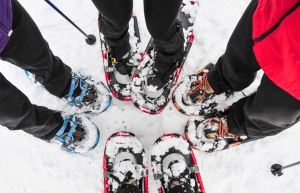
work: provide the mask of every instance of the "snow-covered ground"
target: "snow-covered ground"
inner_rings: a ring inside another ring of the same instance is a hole
[[[122,130],[133,132],[141,141],[147,153],[148,165],[150,169],[150,154],[153,142],[161,135],[172,132],[183,134],[184,127],[189,118],[178,112],[171,102],[162,113],[154,116],[140,112],[129,102],[123,102],[113,99],[111,107],[103,114],[90,116],[93,122],[99,127],[101,134],[100,144],[94,151],[80,155],[68,154],[57,147],[35,138],[21,131],[12,132],[1,126],[0,143],[0,193],[52,193],[56,192],[67,193],[99,193],[103,192],[102,157],[106,140],[112,133]],[[286,165],[300,160],[300,153],[298,149],[300,135],[298,124],[274,137],[270,137],[217,153],[211,154],[195,152],[207,193],[259,193],[263,192],[274,193],[292,193],[299,192],[300,186],[298,182],[300,166],[288,169],[282,177],[274,177],[270,171],[270,166],[275,163]],[[105,81],[102,62],[97,24],[97,11],[91,1],[81,0],[53,0],[54,4],[88,34],[92,33],[98,38],[96,44],[92,46],[86,44],[83,36],[79,32],[42,0],[19,0],[36,22],[45,38],[49,43],[54,53],[75,70],[92,75],[96,79]],[[200,5],[195,23],[195,30],[196,38],[180,78],[192,73],[204,66],[209,62],[215,62],[224,51],[228,40],[235,26],[250,0],[199,0]],[[32,103],[54,109],[68,111],[74,110],[63,102],[27,80],[22,70],[8,63],[0,61],[0,70],[6,78],[28,96]],[[134,11],[138,17],[142,42],[141,51],[145,48],[150,37],[147,31],[143,15],[143,0],[134,0]],[[157,189],[150,171],[150,193],[156,193]],[[259,84],[259,77],[250,90]]]

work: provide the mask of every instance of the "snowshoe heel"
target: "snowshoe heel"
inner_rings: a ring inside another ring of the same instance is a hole
[[[62,126],[55,136],[50,142],[51,143],[61,144],[61,148],[66,151],[70,153],[82,153],[90,151],[94,149],[97,145],[99,141],[100,135],[99,129],[86,117],[79,115],[72,115],[66,118],[65,118],[64,122]]]

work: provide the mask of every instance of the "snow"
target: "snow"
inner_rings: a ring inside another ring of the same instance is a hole
[[[161,114],[153,116],[144,113],[135,108],[131,102],[121,102],[114,98],[111,107],[101,115],[89,115],[90,119],[97,125],[101,133],[99,145],[93,151],[80,155],[69,154],[57,147],[35,138],[21,131],[11,131],[1,126],[0,145],[0,155],[1,159],[0,168],[0,192],[7,193],[44,193],[63,192],[82,193],[86,192],[95,193],[103,192],[103,181],[102,158],[106,141],[111,134],[121,130],[133,132],[140,140],[144,147],[147,154],[148,165],[150,169],[150,155],[153,143],[157,138],[166,133],[175,132],[183,135],[185,123],[191,118],[179,113],[171,102]],[[279,178],[272,175],[270,171],[271,165],[275,163],[286,165],[299,161],[300,155],[298,148],[300,142],[299,123],[291,128],[275,136],[265,138],[223,151],[211,154],[194,151],[200,170],[206,191],[216,193],[258,193],[263,192],[282,193],[296,193],[300,188],[298,180],[300,167],[296,166],[285,171],[283,176]],[[91,46],[87,45],[83,35],[79,32],[42,0],[19,0],[36,22],[45,38],[48,42],[53,52],[76,71],[91,75],[97,80],[105,81],[97,24],[97,17],[98,13],[91,1],[77,0],[51,0],[59,9],[88,34],[93,33],[97,39],[96,45]],[[219,56],[223,54],[230,35],[250,0],[217,0],[211,1],[199,0],[199,8],[194,27],[195,39],[192,47],[178,82],[182,81],[184,77],[195,72],[210,62],[215,63]],[[67,112],[73,111],[75,107],[69,107],[64,101],[52,96],[44,90],[27,79],[22,70],[6,62],[0,61],[0,72],[19,89],[28,96],[32,103],[50,108]],[[147,30],[143,15],[143,1],[134,0],[134,11],[138,18],[143,50],[146,46],[150,37]],[[149,173],[149,193],[157,193],[157,188],[151,170]],[[261,73],[251,87],[255,88],[259,84]]]

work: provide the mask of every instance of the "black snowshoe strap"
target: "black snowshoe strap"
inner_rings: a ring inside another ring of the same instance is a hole
[[[198,166],[195,166],[191,167],[186,167],[189,169],[190,173],[194,173],[199,171],[199,167]],[[153,174],[155,180],[159,180],[164,178],[164,174]]]
[[[168,82],[174,73],[179,67],[179,62],[174,62],[171,64],[169,64],[167,68],[159,67],[159,63],[158,66],[155,62],[154,67],[154,75],[160,79],[161,79],[162,83],[164,84],[168,83]]]
[[[195,192],[192,186],[186,182],[183,183],[185,184],[179,185],[169,189],[168,193],[176,193],[180,192],[189,193],[195,193]],[[172,183],[175,180],[171,180]]]
[[[96,102],[97,95],[95,94],[97,93],[93,94],[89,92],[84,96],[90,99],[91,101],[90,100],[91,103]]]
[[[121,187],[120,192],[117,191],[117,193],[137,193],[141,193],[140,189],[134,185],[130,184],[124,184],[122,188]]]
[[[111,61],[117,71],[121,71],[117,69],[122,68],[124,68],[128,75],[131,76],[132,69],[133,65],[132,66],[128,65],[129,63],[129,61],[132,57],[132,53],[131,55],[130,51],[126,53],[129,55],[125,58],[122,57],[124,56],[117,56],[114,54],[115,52],[113,48],[110,48]]]
[[[223,111],[219,111],[216,109],[214,109],[204,114],[204,117],[205,119],[217,117],[222,118],[226,118],[229,112],[229,109],[227,109]]]
[[[83,139],[84,139],[85,133],[85,132],[78,131],[76,130],[77,131],[73,132],[73,136],[77,136],[82,138]]]
[[[193,102],[193,103],[197,103],[198,99],[199,96],[203,95],[203,90],[201,89],[199,89],[197,90],[189,95],[189,96]]]

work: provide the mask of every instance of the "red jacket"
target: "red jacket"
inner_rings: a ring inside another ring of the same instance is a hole
[[[255,40],[263,34],[270,32],[266,37],[261,40],[256,41],[253,48],[254,53],[258,62],[265,73],[276,85],[290,94],[297,99],[300,100],[300,11],[299,0],[258,0],[258,5],[253,16],[253,29],[252,38]],[[290,11],[287,17],[283,18],[284,15]],[[280,24],[277,27],[276,24]]]

